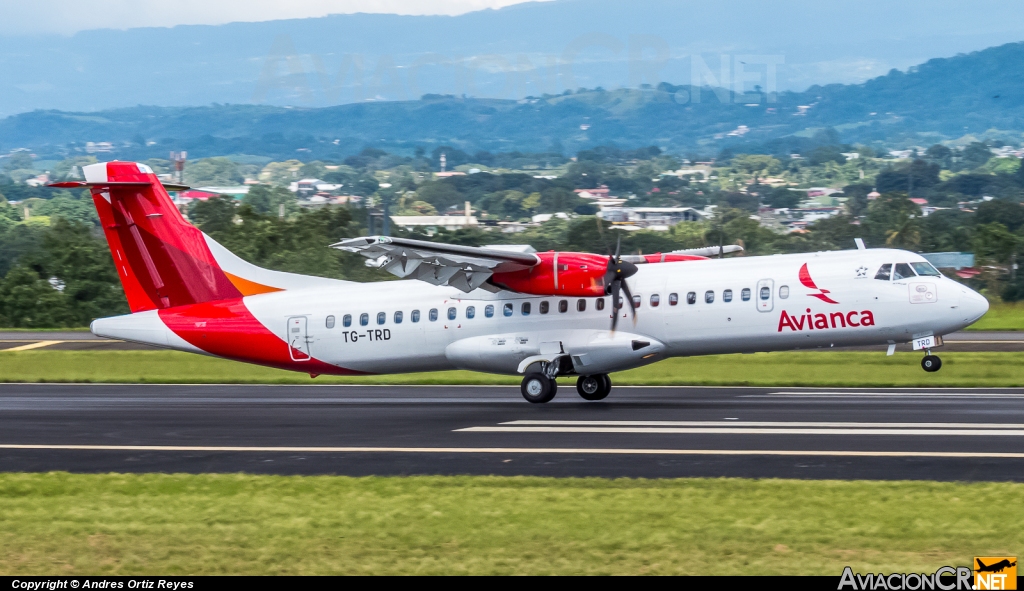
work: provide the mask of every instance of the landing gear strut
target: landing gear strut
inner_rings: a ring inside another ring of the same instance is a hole
[[[611,380],[607,374],[595,374],[597,375],[582,376],[578,379],[576,385],[577,391],[582,398],[589,401],[597,401],[602,400],[607,397],[611,389]]]
[[[553,399],[557,392],[557,382],[543,373],[529,373],[524,378],[521,385],[521,391],[523,396],[528,402],[537,404],[546,403]]]
[[[932,355],[929,350],[928,353],[922,360],[922,368],[927,372],[935,372],[939,370],[942,364],[941,360],[938,356]]]

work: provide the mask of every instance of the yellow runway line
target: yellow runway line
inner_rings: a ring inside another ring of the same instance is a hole
[[[4,349],[0,349],[0,352],[11,352],[32,350],[66,342],[64,341],[38,341],[30,344]]]

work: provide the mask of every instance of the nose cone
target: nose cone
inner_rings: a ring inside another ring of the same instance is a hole
[[[984,296],[968,288],[962,288],[962,292],[960,306],[960,310],[967,325],[972,324],[981,318],[989,310],[989,302]]]

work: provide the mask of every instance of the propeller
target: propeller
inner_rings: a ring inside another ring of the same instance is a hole
[[[606,292],[612,296],[612,318],[611,331],[616,329],[618,318],[618,313],[621,308],[621,297],[620,293],[625,295],[632,314],[634,325],[636,321],[636,307],[629,287],[625,280],[637,273],[638,269],[636,265],[622,260],[620,256],[621,235],[618,239],[614,255],[610,255],[604,281]]]

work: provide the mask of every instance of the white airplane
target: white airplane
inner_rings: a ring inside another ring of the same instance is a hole
[[[900,250],[862,248],[849,251],[712,259],[702,257],[720,249],[641,256],[604,256],[584,253],[528,252],[529,248],[501,247],[474,248],[379,236],[350,239],[332,246],[365,256],[377,266],[408,280],[365,284],[266,270],[243,261],[183,219],[154,173],[142,163],[109,162],[84,167],[85,182],[54,183],[56,187],[90,187],[132,314],[95,320],[90,327],[96,335],[319,375],[362,375],[459,369],[523,376],[521,391],[527,402],[544,403],[555,397],[557,376],[578,376],[577,391],[585,400],[601,400],[611,392],[609,373],[640,367],[671,357],[885,344],[913,342],[915,350],[925,350],[923,369],[937,372],[942,362],[930,350],[942,345],[941,336],[968,327],[988,311],[986,298],[941,274],[919,254]]]

